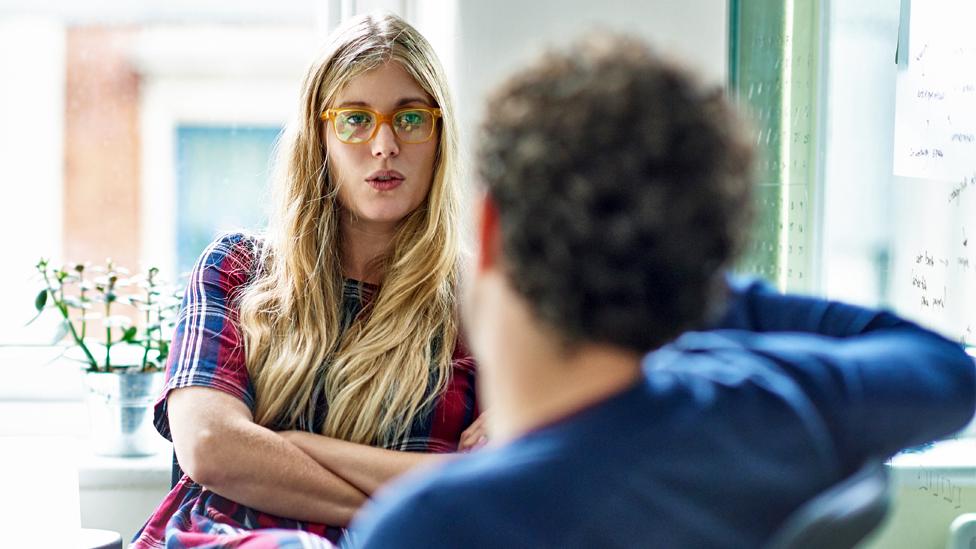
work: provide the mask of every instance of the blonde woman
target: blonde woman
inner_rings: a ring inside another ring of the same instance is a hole
[[[391,15],[358,17],[336,32],[322,57],[312,65],[304,81],[300,114],[282,139],[272,218],[266,235],[228,235],[213,243],[201,256],[191,276],[168,367],[168,382],[155,410],[159,433],[171,438],[185,474],[138,534],[134,547],[239,546],[312,546],[338,540],[355,511],[385,482],[444,453],[469,448],[481,439],[474,389],[474,365],[459,341],[456,303],[459,269],[458,135],[444,74],[428,42],[402,19]]]

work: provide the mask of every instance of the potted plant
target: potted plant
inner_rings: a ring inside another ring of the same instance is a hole
[[[55,309],[62,319],[53,343],[65,346],[62,355],[81,363],[85,369],[86,394],[92,421],[92,438],[95,452],[102,455],[123,456],[149,455],[161,450],[160,438],[152,427],[152,406],[162,386],[171,333],[179,305],[179,289],[162,284],[157,267],[150,268],[144,275],[129,277],[126,269],[117,266],[110,260],[102,267],[80,263],[62,267],[52,267],[49,261],[43,258],[35,265],[45,285],[35,297],[35,307],[39,316],[46,310]]]

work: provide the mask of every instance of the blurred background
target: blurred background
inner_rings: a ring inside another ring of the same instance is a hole
[[[331,30],[347,16],[385,9],[405,17],[431,41],[449,75],[467,151],[475,132],[484,95],[506,73],[547,46],[566,42],[582,31],[621,30],[639,34],[728,92],[746,111],[763,155],[758,172],[760,219],[743,270],[763,276],[782,289],[810,292],[863,304],[891,306],[961,342],[971,344],[976,323],[976,290],[946,306],[946,286],[976,287],[951,280],[923,289],[918,286],[918,262],[948,261],[949,253],[939,242],[955,239],[962,223],[976,214],[976,201],[970,199],[948,216],[931,215],[944,205],[947,186],[893,175],[896,62],[907,0],[303,0],[0,0],[0,231],[6,242],[0,289],[0,444],[14,437],[58,437],[80,481],[80,525],[118,531],[128,540],[168,490],[171,450],[163,443],[155,456],[110,459],[92,453],[81,370],[52,347],[61,319],[51,313],[26,326],[35,313],[35,297],[43,285],[34,267],[41,256],[57,265],[111,260],[135,274],[157,266],[163,278],[177,282],[216,233],[241,228],[260,230],[265,221],[271,160],[279,132],[295,110],[303,72]],[[902,506],[898,528],[889,530],[877,547],[942,547],[949,515],[958,514],[958,500]],[[927,474],[969,498],[976,497],[974,465],[966,464],[961,477]],[[0,475],[12,473],[0,445]],[[922,472],[905,494],[918,494]],[[0,524],[9,515],[0,505]]]
[[[149,457],[105,457],[93,451],[83,371],[52,345],[62,321],[51,309],[27,327],[35,312],[35,297],[44,284],[34,267],[42,256],[54,267],[82,263],[104,264],[108,258],[135,275],[157,266],[163,279],[178,282],[217,232],[241,228],[260,229],[265,221],[271,161],[277,136],[298,105],[301,78],[330,31],[349,15],[378,10],[389,10],[406,18],[431,41],[448,73],[467,147],[477,123],[482,96],[503,74],[545,46],[568,40],[576,33],[599,26],[639,33],[695,66],[718,86],[727,81],[727,6],[725,0],[514,1],[432,0],[153,0],[130,2],[106,0],[0,0],[0,229],[7,243],[0,283],[0,443],[23,458],[15,462],[0,456],[0,470],[23,480],[25,498],[0,509],[0,524],[17,517],[18,531],[30,532],[33,517],[39,532],[49,532],[51,520],[30,512],[32,486],[42,474],[51,477],[51,461],[31,458],[30,447],[63,447],[59,458],[67,471],[77,470],[81,499],[62,485],[49,487],[44,497],[67,501],[68,523],[82,526],[118,531],[127,542],[169,489],[171,448],[164,444]],[[35,462],[36,471],[10,471]]]
[[[380,9],[401,13],[432,41],[450,77],[466,139],[472,135],[482,94],[500,75],[546,43],[558,42],[595,23],[636,31],[687,58],[719,84],[726,76],[726,6],[723,0],[582,2],[493,2],[421,0],[330,1],[284,0],[276,2],[215,0],[138,2],[1,0],[0,5],[0,191],[0,228],[10,236],[5,268],[0,276],[0,342],[44,342],[43,329],[22,331],[23,320],[32,317],[29,285],[38,256],[52,257],[53,263],[112,259],[136,272],[157,265],[168,278],[186,272],[217,230],[260,227],[264,221],[271,154],[279,131],[298,104],[298,87],[307,65],[329,32],[346,15]]]

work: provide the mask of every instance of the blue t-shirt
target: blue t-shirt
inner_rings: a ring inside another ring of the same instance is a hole
[[[728,313],[709,331],[689,333],[645,358],[642,381],[598,404],[529,433],[504,446],[482,450],[456,460],[430,474],[413,477],[389,487],[352,525],[351,545],[372,548],[415,547],[758,547],[800,505],[853,472],[867,459],[887,457],[906,446],[922,443],[961,428],[972,415],[976,398],[976,371],[959,346],[893,315],[811,298],[782,296],[754,283],[736,286]]]

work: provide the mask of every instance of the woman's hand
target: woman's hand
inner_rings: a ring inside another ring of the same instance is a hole
[[[381,486],[412,469],[442,462],[450,458],[451,454],[440,454],[391,450],[345,441],[314,433],[290,430],[277,433],[283,440],[295,446],[306,454],[327,470],[334,473],[367,495],[371,495]]]
[[[458,447],[458,452],[469,452],[480,448],[485,445],[488,441],[487,422],[486,417],[488,412],[484,412],[461,434]]]

